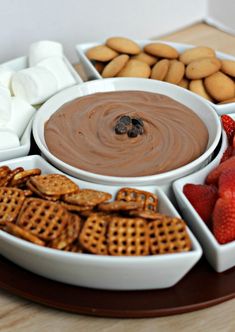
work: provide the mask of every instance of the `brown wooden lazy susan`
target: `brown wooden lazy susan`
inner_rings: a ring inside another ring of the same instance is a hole
[[[71,312],[96,316],[109,317],[138,318],[164,316],[183,313],[205,308],[222,302],[235,297],[235,268],[219,274],[214,271],[203,257],[197,265],[175,286],[167,289],[159,290],[137,291],[113,291],[97,290],[69,285],[50,280],[32,273],[12,263],[0,255],[0,288],[27,299],[47,306]]]

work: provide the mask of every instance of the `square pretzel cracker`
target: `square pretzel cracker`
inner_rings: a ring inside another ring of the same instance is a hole
[[[24,170],[22,167],[18,167],[14,169],[9,172],[5,171],[8,173],[6,174],[5,172],[5,176],[3,176],[0,180],[0,186],[5,186],[5,187],[9,186],[10,183],[13,177],[20,172]]]
[[[189,236],[187,232],[186,226],[184,221],[178,218],[171,217],[163,215],[156,220],[152,221],[148,223],[149,234],[150,240],[150,250],[151,254],[161,254],[174,253],[188,251],[191,249],[191,242]]]
[[[1,187],[0,190],[0,224],[3,225],[7,222],[12,222],[16,221],[17,217],[24,202],[26,197],[25,196],[23,191],[15,188]]]
[[[24,170],[23,170],[14,175],[9,184],[9,186],[14,187],[18,187],[23,185],[26,184],[27,180],[32,176],[40,175],[41,174],[41,170],[38,168],[34,168],[36,169]]]
[[[79,242],[85,250],[86,250],[91,253],[95,254],[106,255],[108,254],[107,245],[106,234],[107,230],[107,226],[110,220],[110,216],[109,216],[102,214],[96,213],[92,213],[87,219],[84,223],[84,224],[79,237]]]
[[[67,225],[69,221],[70,217],[69,213],[61,206],[54,202],[47,201],[37,198],[26,198],[22,207],[16,223],[19,226],[29,231],[29,232],[43,240],[48,241],[52,240],[56,238],[60,235]]]
[[[59,200],[61,196],[59,195],[47,195],[42,193],[31,183],[30,179],[29,179],[26,184],[26,185],[28,189],[29,190],[37,196],[42,198],[43,199],[51,201],[55,201],[54,202]]]
[[[15,236],[23,239],[33,243],[41,246],[45,246],[45,242],[40,239],[39,238],[28,231],[22,228],[15,224],[11,223],[7,223],[4,229],[6,231],[11,234]]]
[[[11,169],[6,165],[2,166],[0,168],[0,184],[1,188],[2,186],[6,186],[7,180],[8,175],[11,173]]]
[[[145,191],[132,188],[121,188],[118,192],[116,196],[116,200],[120,201],[135,202],[142,204],[142,208],[145,210],[151,210],[156,212],[158,209],[158,197],[152,193]]]
[[[30,180],[30,181],[35,188],[43,194],[46,195],[63,195],[75,192],[79,189],[77,185],[67,177],[63,175],[59,174],[45,174],[47,175],[43,175],[33,176]]]
[[[113,217],[109,224],[107,238],[108,236],[108,251],[110,255],[117,256],[144,256],[149,254],[149,243],[147,223],[144,219],[138,218],[131,218]]]
[[[70,219],[66,227],[60,235],[49,243],[49,246],[52,248],[62,250],[70,245],[76,240],[78,239],[78,237],[81,227],[81,220],[79,216],[77,215],[72,215],[71,213],[70,218]]]
[[[63,196],[63,200],[67,203],[82,206],[95,206],[103,202],[110,200],[112,197],[112,195],[106,192],[99,191],[90,189],[80,189],[80,190],[74,193],[68,194]]]
[[[128,201],[130,202],[122,201],[116,201],[118,200],[110,202],[104,203],[102,203],[98,205],[98,209],[99,211],[108,212],[124,212],[132,210],[135,210],[141,207],[143,205],[138,202],[134,202]]]

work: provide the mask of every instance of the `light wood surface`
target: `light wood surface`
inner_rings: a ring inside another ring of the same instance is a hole
[[[199,332],[203,331],[224,332],[230,332],[235,331],[235,299],[209,308],[190,313],[166,317],[146,319],[117,319],[99,318],[72,314],[48,308],[19,298],[0,290],[0,332],[35,332],[39,331],[48,332],[68,332],[77,331],[81,332],[85,331],[92,332],[121,332],[126,331],[130,332],[139,331],[143,332],[162,331],[173,332],[182,331]],[[181,31],[161,38],[161,39],[198,45],[205,45],[210,46],[220,51],[235,55],[235,36],[231,36],[212,27],[202,24],[197,24]]]

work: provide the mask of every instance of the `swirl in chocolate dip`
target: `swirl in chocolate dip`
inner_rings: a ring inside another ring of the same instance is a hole
[[[140,91],[117,91],[97,93],[78,98],[64,105],[49,118],[45,125],[45,140],[49,150],[53,155],[70,165],[89,172],[105,175],[123,177],[131,177],[152,175],[172,170],[187,164],[200,156],[206,149],[208,141],[208,132],[204,123],[192,110],[171,98],[160,94]],[[126,134],[118,135],[115,131],[115,126],[122,116],[128,116],[133,119],[141,119],[144,129],[142,134],[135,137],[130,137]]]

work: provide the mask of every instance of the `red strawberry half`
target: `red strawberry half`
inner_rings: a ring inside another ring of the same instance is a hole
[[[230,158],[233,154],[233,150],[234,150],[233,146],[229,145],[224,152],[222,157],[220,161],[221,164],[223,162]]]
[[[232,156],[232,157],[228,159],[220,164],[215,168],[207,175],[206,182],[208,184],[212,184],[216,185],[218,181],[219,177],[223,171],[228,170],[226,169],[231,169],[235,168],[235,156]]]
[[[222,172],[219,178],[218,187],[219,185],[219,196],[222,198],[227,198],[229,199],[234,198],[235,200],[235,168],[231,169],[228,169]]]
[[[211,185],[190,184],[186,184],[183,189],[184,194],[193,206],[205,223],[209,223],[211,219],[212,214],[217,198],[218,198],[217,189],[215,186]]]
[[[224,244],[232,241],[235,240],[235,200],[234,198],[230,199],[223,198],[219,198],[216,203],[213,213],[213,225],[212,223],[213,232],[217,240],[220,244]]]
[[[230,116],[226,115],[222,115],[221,118],[222,123],[225,131],[227,135],[229,143],[230,144],[232,143],[235,131],[235,122]]]

